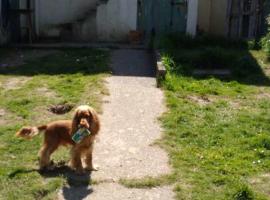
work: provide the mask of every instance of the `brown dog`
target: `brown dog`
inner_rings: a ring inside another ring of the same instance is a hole
[[[44,131],[44,141],[39,153],[40,159],[40,169],[45,169],[50,167],[50,157],[53,152],[61,145],[72,145],[71,154],[70,167],[74,169],[78,173],[83,173],[83,168],[82,161],[85,157],[86,170],[96,170],[92,163],[92,159],[93,145],[96,134],[97,135],[100,128],[100,124],[97,113],[94,109],[87,105],[83,105],[78,107],[75,111],[75,113],[72,121],[68,120],[57,121],[44,125],[36,127],[24,127],[16,133],[16,137],[21,137],[26,139],[30,139],[36,135],[38,135],[40,131]],[[91,134],[84,137],[79,143],[75,143],[72,139],[72,136],[76,133],[79,127],[88,129]]]

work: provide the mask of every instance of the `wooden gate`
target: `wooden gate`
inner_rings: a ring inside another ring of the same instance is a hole
[[[153,34],[159,35],[161,34],[175,32],[185,32],[186,28],[186,24],[187,6],[186,0],[138,0],[138,29],[144,32],[146,36]]]
[[[229,0],[228,9],[228,36],[234,38],[254,38],[259,35],[262,19],[262,12],[263,0]]]

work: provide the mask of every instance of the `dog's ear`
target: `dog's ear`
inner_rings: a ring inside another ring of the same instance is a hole
[[[94,109],[90,107],[89,106],[88,111],[89,113],[91,117],[90,116],[91,120],[90,125],[91,133],[96,134],[97,134],[100,128],[100,122],[98,116],[98,115]]]
[[[75,113],[72,120],[72,128],[71,132],[72,134],[76,132],[78,130],[79,120],[78,111],[76,108]]]

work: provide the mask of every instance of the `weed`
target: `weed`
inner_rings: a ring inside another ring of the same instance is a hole
[[[245,186],[241,186],[233,196],[234,199],[237,200],[252,200],[256,198],[254,198],[254,194],[253,192],[248,186],[244,185]]]
[[[260,43],[261,46],[266,53],[267,55],[267,60],[270,61],[270,33],[267,33],[267,35],[265,37],[261,38]]]

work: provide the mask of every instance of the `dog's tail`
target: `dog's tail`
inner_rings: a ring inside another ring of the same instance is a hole
[[[21,137],[25,139],[31,139],[35,136],[37,135],[42,131],[43,131],[47,129],[47,125],[41,125],[43,126],[33,127],[24,127],[19,130],[16,134],[16,137]]]

